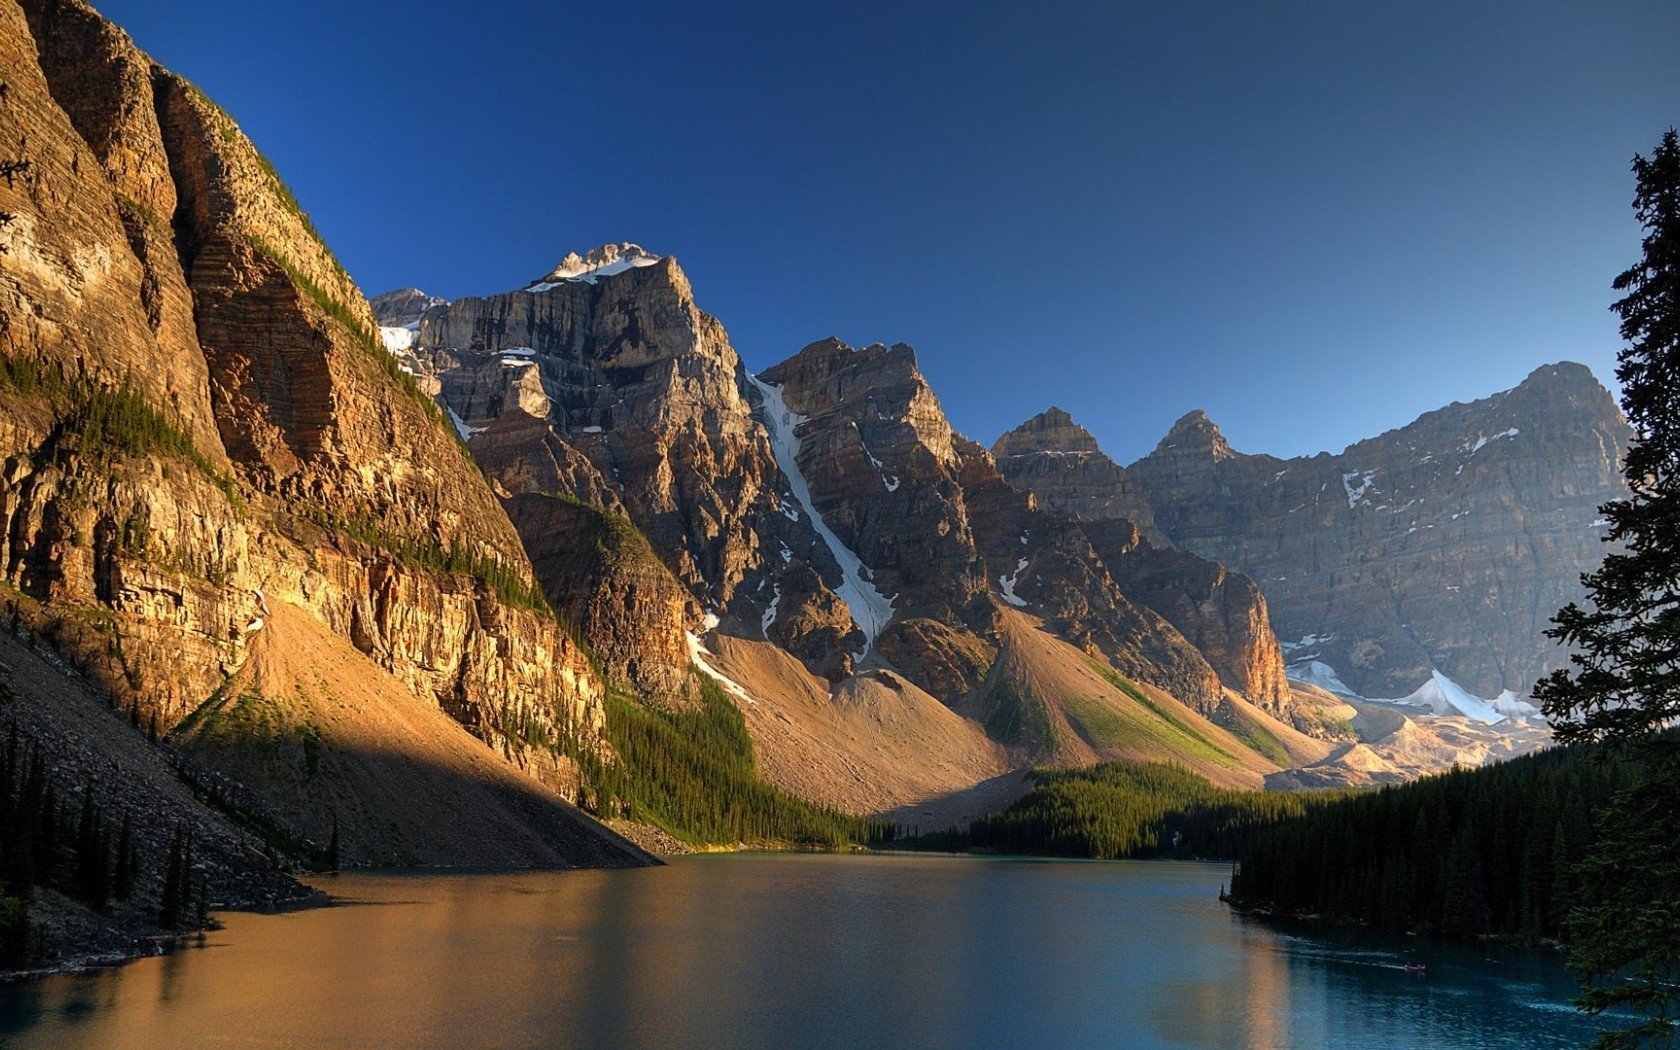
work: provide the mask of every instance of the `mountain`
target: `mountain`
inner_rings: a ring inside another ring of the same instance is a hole
[[[1101,450],[1094,436],[1060,408],[1052,407],[999,437],[990,450],[1000,471],[1013,487],[1032,492],[1042,506],[1086,520],[1127,519],[1137,525],[1150,539],[1160,542],[1163,538],[1154,528],[1154,512],[1139,483]]]
[[[1461,714],[1486,722],[1538,714],[1524,699],[1537,678],[1562,662],[1563,653],[1541,634],[1555,610],[1583,595],[1577,578],[1602,558],[1600,504],[1624,494],[1617,463],[1630,433],[1611,396],[1580,364],[1565,363],[1539,368],[1512,390],[1426,414],[1407,426],[1353,445],[1340,454],[1286,459],[1238,453],[1203,411],[1186,413],[1148,456],[1123,470],[1101,453],[1092,437],[1058,409],[1045,412],[1000,438],[993,451],[1010,484],[1084,519],[1090,536],[1117,528],[1121,544],[1098,545],[1118,581],[1171,618],[1168,599],[1147,599],[1151,581],[1173,589],[1208,574],[1182,559],[1199,554],[1233,581],[1225,586],[1262,600],[1295,677],[1349,698],[1388,698],[1439,714]],[[1204,600],[1180,603],[1175,624],[1192,639],[1202,637],[1183,620],[1183,610],[1210,607]],[[1133,542],[1142,555],[1127,572],[1122,550]],[[1227,680],[1242,678],[1226,660],[1213,659]]]
[[[434,389],[475,457],[500,490],[551,601],[581,627],[608,674],[656,706],[683,707],[688,659],[724,683],[745,713],[768,778],[788,790],[853,812],[884,812],[970,792],[1028,761],[1084,762],[1094,755],[1162,753],[1196,761],[1204,743],[1169,727],[1176,714],[1287,735],[1288,691],[1261,603],[1201,602],[1233,576],[1191,555],[1169,552],[1209,572],[1179,595],[1142,570],[1143,555],[1121,554],[1138,590],[1159,597],[1164,613],[1125,591],[1078,520],[1010,487],[986,449],[954,432],[909,347],[818,341],[756,376],[747,371],[718,321],[702,311],[678,261],[628,243],[573,254],[526,288],[429,305],[413,320],[421,295],[408,290],[377,298],[387,347],[425,389]],[[1277,763],[1232,740],[1228,762],[1214,771],[1233,782],[1257,784]],[[1104,681],[1099,699],[1067,695],[1034,661],[1078,663],[1077,681]],[[594,562],[608,549],[638,550],[634,585]],[[867,699],[875,732],[842,731],[835,717]],[[1085,666],[1088,661],[1161,698],[1144,705]],[[834,762],[815,759],[810,740],[845,740]],[[1194,631],[1229,674],[1228,682],[1185,632]],[[578,531],[617,537],[612,544],[577,543]],[[1016,645],[1024,630],[1045,635],[1045,644]],[[1160,733],[1118,731],[1129,717]],[[1086,703],[1086,718],[1067,717],[1067,703]],[[854,790],[863,767],[875,789]]]
[[[1624,494],[1618,463],[1630,433],[1611,396],[1582,365],[1563,363],[1538,368],[1512,390],[1425,414],[1411,424],[1329,454],[1287,460],[1235,452],[1206,415],[1195,411],[1179,421],[1153,452],[1127,470],[1149,497],[1157,525],[1175,544],[1253,576],[1263,592],[1295,673],[1348,694],[1406,699],[1489,719],[1526,710],[1521,701],[1541,674],[1562,664],[1565,653],[1540,634],[1557,608],[1584,595],[1578,579],[1603,557],[1601,504]]]
[[[515,526],[438,408],[381,346],[373,312],[269,163],[227,114],[79,0],[0,2],[1,150],[9,173],[0,189],[0,442],[8,467],[0,486],[4,618],[51,667],[51,680],[11,675],[19,692],[91,687],[110,707],[76,764],[53,768],[66,796],[88,782],[130,808],[153,804],[107,756],[153,747],[150,765],[199,790],[162,791],[158,819],[208,820],[182,797],[215,799],[247,873],[269,869],[264,853],[308,867],[336,834],[345,862],[639,864],[648,856],[574,809],[579,762],[544,743],[564,737],[575,751],[604,748],[605,682],[572,632],[549,611]],[[58,731],[37,703],[0,713],[29,746],[47,746]],[[209,888],[218,903],[254,900],[230,870]]]
[[[1115,581],[1128,593],[1165,618],[1204,653],[1224,684],[1276,713],[1287,715],[1290,703],[1281,651],[1273,634],[1266,602],[1252,580],[1205,559],[1176,549],[1154,525],[1154,513],[1139,482],[1100,450],[1094,437],[1060,409],[1052,408],[999,437],[991,451],[1000,473],[1011,487],[1030,494],[1040,505],[1074,516]]]

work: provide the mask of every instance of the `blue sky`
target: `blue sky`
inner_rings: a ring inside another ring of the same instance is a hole
[[[1181,413],[1204,407],[1239,449],[1289,455],[1339,448],[1445,403],[1503,390],[1545,361],[1579,359],[1608,381],[1617,343],[1609,282],[1638,252],[1628,161],[1680,118],[1680,4],[1657,0],[1609,3],[933,4],[365,3],[106,0],[98,5],[159,60],[196,81],[234,115],[274,162],[368,294],[411,283],[445,296],[497,292],[528,282],[569,250],[625,239],[680,258],[703,308],[721,318],[750,368],[763,369],[817,338],[912,343],[956,427],[983,442],[1053,402],[1072,412],[1123,462],[1146,453]]]

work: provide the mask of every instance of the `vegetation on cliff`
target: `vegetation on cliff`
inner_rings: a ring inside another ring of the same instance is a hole
[[[61,799],[47,771],[43,755],[36,748],[21,744],[15,723],[0,754],[0,969],[27,966],[36,950],[26,902],[43,892],[59,893],[99,913],[138,898],[141,858],[131,831],[132,819],[126,809],[118,818],[96,794],[91,777],[83,783],[79,799]],[[164,929],[181,929],[196,913],[188,906],[195,887],[202,898],[204,882],[194,875],[190,844],[172,846],[163,896],[155,921]],[[195,915],[203,923],[201,909]]]
[[[691,845],[795,845],[833,847],[891,838],[892,826],[813,805],[768,785],[759,775],[753,748],[742,714],[710,677],[696,675],[701,703],[694,709],[657,710],[619,692],[608,697],[606,735],[616,756],[610,763],[588,752],[575,753],[584,773],[583,807],[593,812],[652,824]]]
[[[1235,904],[1286,916],[1317,916],[1330,921],[1461,938],[1493,934],[1530,941],[1567,938],[1569,908],[1592,900],[1596,887],[1574,870],[1596,838],[1591,806],[1636,783],[1638,768],[1613,754],[1580,748],[1560,748],[1473,770],[1463,770],[1342,798],[1251,837],[1240,851],[1229,895]]]
[[[1171,764],[1117,761],[1079,769],[1041,769],[1032,773],[1033,788],[1003,812],[975,820],[967,830],[928,834],[910,844],[919,848],[984,850],[1005,853],[1105,859],[1148,858],[1225,859],[1234,857],[1251,834],[1320,809],[1344,796],[1344,792],[1286,793],[1217,788],[1195,772]]]

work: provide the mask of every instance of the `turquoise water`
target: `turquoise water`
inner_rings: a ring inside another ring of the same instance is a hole
[[[1556,956],[1284,932],[1234,915],[1215,899],[1225,866],[1146,862],[1090,863],[918,856],[750,855],[686,857],[656,870],[482,875],[362,874],[321,880],[342,905],[282,915],[228,914],[204,946],[106,971],[0,988],[0,1039],[6,1047],[131,1046],[980,1047],[1574,1046],[1592,1031],[1565,1003],[1575,986]],[[1407,957],[1428,963],[1426,978],[1400,969]]]

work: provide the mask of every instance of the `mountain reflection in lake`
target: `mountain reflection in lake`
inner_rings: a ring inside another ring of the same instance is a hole
[[[1566,1006],[1575,985],[1555,956],[1281,931],[1235,916],[1215,899],[1225,866],[1143,862],[1091,863],[937,857],[744,854],[683,858],[659,869],[475,875],[358,874],[320,880],[344,905],[282,915],[228,914],[204,947],[101,972],[0,988],[0,1039],[7,1047],[338,1046],[774,1047],[1579,1046],[1591,1028]],[[1409,952],[1430,964],[1424,979],[1401,971]]]

